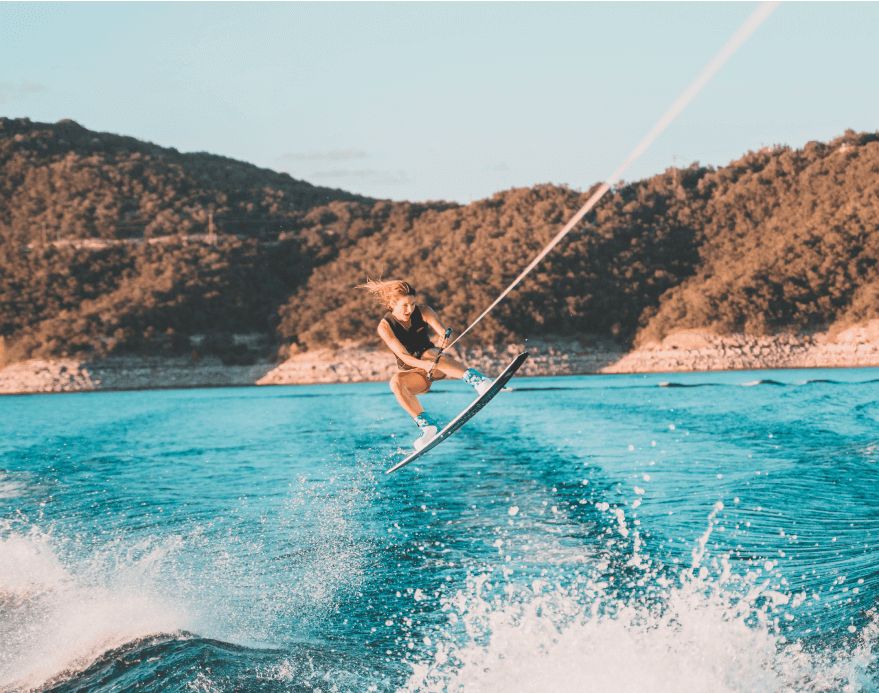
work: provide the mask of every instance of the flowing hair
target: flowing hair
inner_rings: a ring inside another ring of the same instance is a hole
[[[379,281],[375,281],[368,279],[365,283],[354,288],[364,289],[379,301],[385,304],[389,309],[393,307],[393,303],[398,299],[410,295],[415,295],[415,289],[407,282],[399,280]]]

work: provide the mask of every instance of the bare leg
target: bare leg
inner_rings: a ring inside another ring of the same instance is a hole
[[[390,387],[402,407],[414,418],[424,411],[415,395],[426,393],[430,388],[431,384],[423,374],[414,370],[395,373],[390,382]]]

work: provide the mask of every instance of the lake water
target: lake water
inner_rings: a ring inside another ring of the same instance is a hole
[[[383,473],[408,451],[417,431],[384,384],[43,395],[0,398],[0,691],[368,691],[567,692],[878,691],[879,630],[879,369],[519,378],[455,436],[393,476]],[[423,400],[430,412],[447,421],[471,401],[473,390],[459,383],[442,383]]]

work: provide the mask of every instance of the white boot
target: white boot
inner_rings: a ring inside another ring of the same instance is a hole
[[[493,384],[492,380],[474,369],[470,368],[462,375],[462,380],[473,387],[479,396],[481,396],[489,390]]]
[[[414,418],[415,422],[422,431],[422,435],[414,441],[414,447],[416,451],[420,451],[435,438],[439,430],[439,423],[424,411],[418,416]]]
[[[494,383],[492,379],[484,378],[486,379],[475,385],[475,389],[478,395],[481,396],[485,394],[491,388]]]

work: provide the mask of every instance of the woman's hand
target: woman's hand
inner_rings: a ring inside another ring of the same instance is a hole
[[[428,359],[420,359],[421,367],[424,370],[429,372],[434,367],[435,363],[435,357]]]

